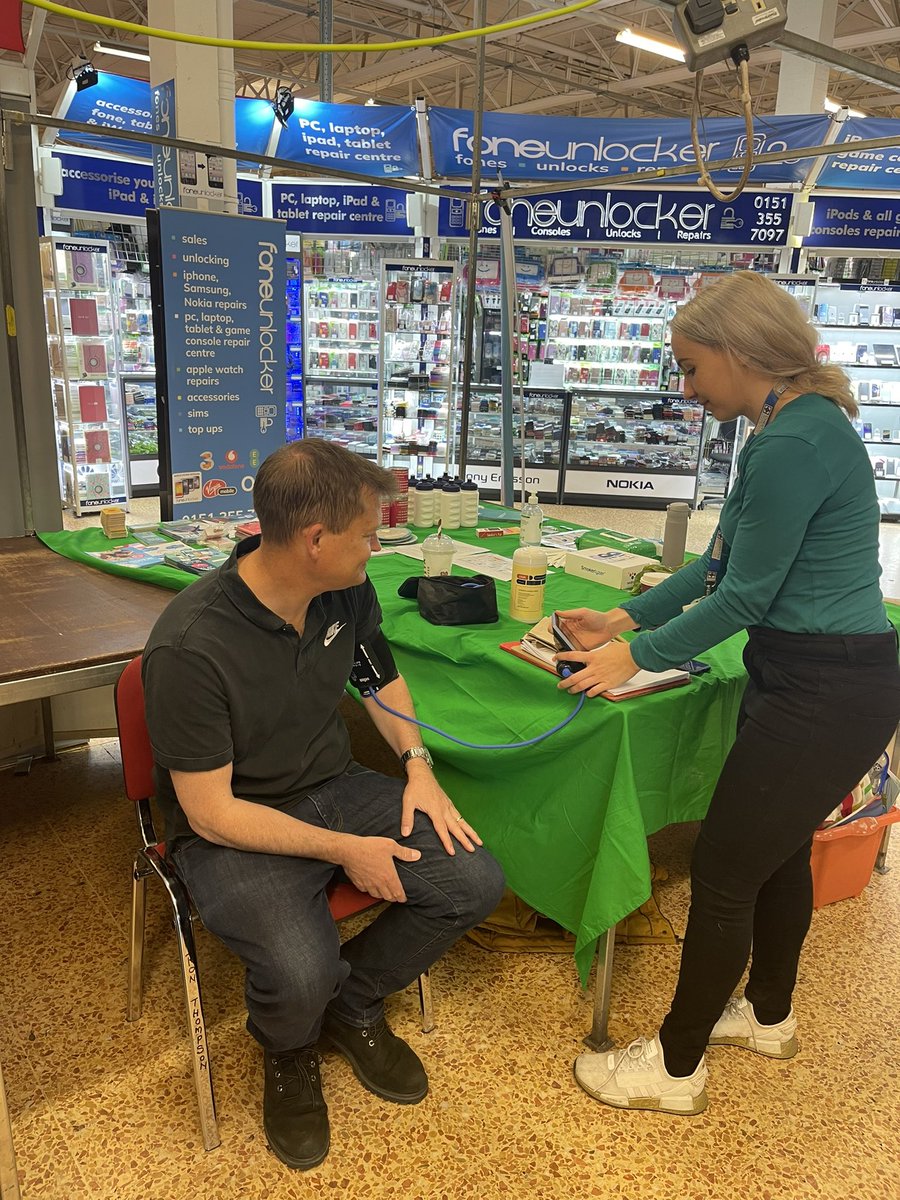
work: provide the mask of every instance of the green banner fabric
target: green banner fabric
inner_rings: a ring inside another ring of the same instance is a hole
[[[713,669],[684,687],[616,703],[592,698],[569,724],[536,745],[503,750],[482,747],[531,739],[566,719],[577,701],[558,689],[556,676],[499,649],[499,643],[516,639],[529,627],[508,618],[509,583],[496,582],[500,621],[495,625],[435,627],[420,617],[416,601],[400,599],[396,590],[407,577],[421,574],[421,562],[397,553],[371,559],[368,570],[384,610],[384,630],[414,697],[420,721],[482,748],[461,745],[425,728],[423,734],[443,786],[504,867],[509,886],[529,904],[576,935],[576,964],[585,983],[598,937],[649,898],[651,888],[646,836],[671,823],[698,820],[704,815],[721,766],[733,740],[737,713],[746,678],[740,658],[746,635],[738,635],[704,655]],[[582,605],[603,609],[620,603],[624,594],[557,570],[548,577],[544,611]],[[110,545],[100,530],[41,535],[50,548],[98,566],[84,551]],[[130,569],[104,561],[101,568],[174,588],[194,578],[169,567]],[[518,539],[509,536],[480,542],[467,531],[453,531],[453,535],[511,557]],[[900,620],[900,609],[888,606],[892,620]]]

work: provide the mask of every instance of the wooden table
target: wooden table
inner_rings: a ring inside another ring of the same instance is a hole
[[[153,624],[174,595],[171,590],[98,572],[56,554],[32,536],[0,540],[0,706],[37,698],[41,700],[46,754],[53,758],[54,746],[50,698],[54,695],[113,684],[127,662],[142,650]]]

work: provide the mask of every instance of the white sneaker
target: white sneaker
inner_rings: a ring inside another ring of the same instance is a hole
[[[705,1087],[708,1072],[703,1058],[692,1075],[685,1077],[672,1077],[666,1071],[662,1049],[657,1037],[649,1039],[638,1038],[627,1047],[613,1052],[585,1053],[578,1056],[574,1066],[575,1079],[588,1094],[604,1103],[620,1108],[647,1109],[682,1115],[696,1115],[705,1109],[708,1102]]]
[[[796,1036],[797,1022],[792,1010],[784,1020],[774,1025],[762,1025],[756,1019],[752,1005],[744,996],[735,997],[729,1001],[722,1015],[712,1030],[708,1045],[728,1045],[742,1047],[773,1058],[786,1059],[793,1057],[799,1048]]]

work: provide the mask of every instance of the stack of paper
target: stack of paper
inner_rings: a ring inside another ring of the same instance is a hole
[[[111,506],[101,511],[101,526],[106,537],[110,539],[118,539],[127,536],[125,510],[116,506]]]

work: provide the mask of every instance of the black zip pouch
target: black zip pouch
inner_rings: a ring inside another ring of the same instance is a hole
[[[419,576],[407,578],[397,591],[402,598],[417,599],[421,616],[432,624],[445,626],[492,623],[499,620],[494,579],[488,576],[481,575],[467,576],[452,576],[430,577]]]

